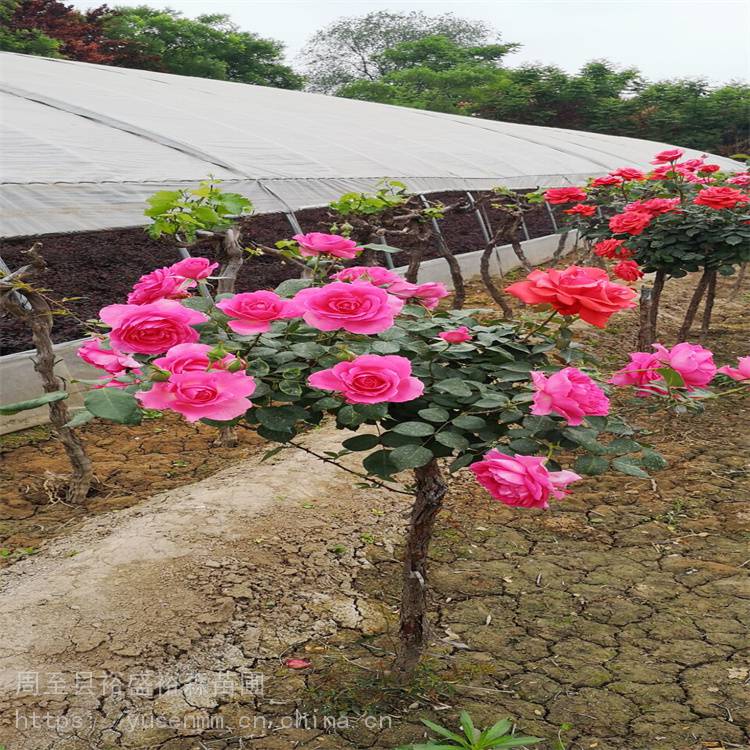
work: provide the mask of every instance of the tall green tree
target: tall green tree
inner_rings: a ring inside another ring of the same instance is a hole
[[[420,11],[397,13],[386,11],[376,11],[363,16],[342,18],[316,33],[310,40],[300,55],[310,90],[325,93],[335,93],[343,86],[362,81],[376,82],[397,67],[397,62],[387,53],[403,43],[418,42],[428,37],[443,37],[461,47],[477,46],[500,40],[497,33],[486,23],[459,18],[449,13],[431,17]],[[517,44],[503,44],[506,52],[516,48]]]
[[[300,89],[304,80],[283,62],[283,44],[240,29],[225,14],[211,14],[189,19],[170,9],[158,10],[145,6],[115,8],[105,21],[106,33],[114,39],[127,40],[137,45],[138,55],[134,61],[124,54],[116,64],[126,67],[140,67],[172,73],[293,89]],[[144,64],[144,57],[152,60]]]

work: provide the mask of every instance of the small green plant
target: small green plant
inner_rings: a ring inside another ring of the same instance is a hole
[[[192,190],[160,191],[148,198],[149,208],[143,213],[153,220],[148,229],[149,235],[156,240],[165,235],[173,237],[179,241],[191,244],[195,241],[197,231],[222,232],[233,224],[233,217],[252,212],[252,203],[240,194],[221,191],[217,186],[220,180],[207,180],[200,183],[199,188]]]
[[[431,731],[439,735],[441,739],[432,739],[426,744],[415,744],[403,747],[397,750],[498,750],[502,748],[509,748],[526,747],[541,742],[542,738],[530,736],[519,736],[509,733],[512,729],[512,723],[510,719],[501,719],[491,727],[483,731],[476,729],[470,716],[466,711],[462,711],[459,718],[460,727],[463,735],[459,734],[425,719],[421,720]]]
[[[355,215],[375,215],[403,205],[408,202],[410,195],[405,184],[397,181],[382,180],[376,187],[375,193],[369,194],[352,192],[344,194],[340,198],[329,205],[332,210],[344,217]]]

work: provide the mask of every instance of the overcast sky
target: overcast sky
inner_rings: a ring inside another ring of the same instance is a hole
[[[506,59],[512,65],[528,62],[555,64],[572,73],[590,59],[606,58],[618,64],[638,67],[650,79],[677,77],[706,77],[715,83],[750,78],[750,0],[538,0],[450,1],[374,2],[370,0],[167,0],[110,0],[110,6],[147,4],[153,7],[171,7],[190,17],[211,12],[227,13],[242,29],[280,40],[286,45],[288,62],[294,63],[294,56],[316,30],[342,16],[363,14],[375,10],[405,11],[419,9],[429,14],[450,12],[463,17],[484,20],[499,29],[505,41],[521,42],[523,48]],[[82,9],[98,6],[102,1],[74,0],[73,4]]]

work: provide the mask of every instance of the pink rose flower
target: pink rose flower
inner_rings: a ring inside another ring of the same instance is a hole
[[[662,164],[676,161],[684,155],[684,150],[677,148],[673,149],[670,149],[657,153],[651,163],[652,164]]]
[[[142,305],[164,299],[181,299],[189,296],[188,289],[195,285],[185,279],[174,276],[169,268],[160,268],[140,277],[139,281],[135,284],[127,299],[128,303],[134,305]]]
[[[449,343],[463,343],[472,340],[473,336],[469,333],[469,329],[465,326],[461,326],[456,329],[451,330],[439,333],[438,336],[445,341]]]
[[[171,375],[167,381],[153,383],[151,390],[138,392],[134,395],[146,409],[169,410],[180,413],[191,423],[203,418],[222,421],[228,421],[240,416],[252,406],[248,397],[257,389],[254,379],[242,372],[232,373],[220,370],[200,371],[190,370]]]
[[[716,374],[717,370],[713,360],[713,352],[698,345],[694,345],[687,342],[682,342],[669,349],[660,344],[652,345],[656,351],[656,357],[663,365],[667,365],[680,374],[687,388],[702,387],[708,384]]]
[[[342,391],[347,403],[355,404],[359,403],[370,404],[386,402],[400,403],[413,400],[421,396],[424,390],[424,384],[416,378],[411,376],[411,362],[407,358],[394,355],[360,355],[352,361],[341,362],[328,369],[316,372],[309,376],[308,381],[310,386],[324,390]]]
[[[717,372],[725,375],[737,381],[750,380],[750,356],[745,356],[738,359],[738,367],[734,368],[730,366],[724,366],[719,368]]]
[[[403,301],[370,283],[357,281],[350,283],[336,281],[320,288],[308,288],[300,290],[291,301],[290,314],[301,315],[307,324],[322,331],[330,331],[342,329],[352,333],[365,334],[375,334],[380,333],[393,326],[394,317],[403,309]]]
[[[354,241],[338,235],[315,232],[305,234],[296,234],[293,238],[299,245],[301,255],[311,257],[326,254],[345,259],[352,259],[362,250]]]
[[[124,369],[118,372],[114,372],[109,375],[99,379],[100,384],[92,386],[93,389],[112,388],[124,389],[132,385],[142,383],[141,377],[129,377],[123,380],[119,379],[130,375],[135,376],[141,376],[143,372],[139,369],[134,369],[130,371]]]
[[[381,266],[354,266],[344,269],[332,275],[331,278],[335,280],[348,282],[357,281],[368,281],[376,286],[385,286],[404,281],[399,275]]]
[[[717,210],[734,208],[740,204],[750,202],[750,196],[737,189],[726,187],[711,187],[702,189],[694,199],[693,203],[697,205],[702,205]]]
[[[750,186],[750,173],[740,173],[726,180],[727,183],[742,186]]]
[[[605,270],[591,267],[579,267],[574,265],[562,270],[551,269],[547,271],[534,270],[523,281],[512,284],[506,290],[527,304],[548,304],[563,315],[579,315],[584,321],[601,328],[605,327],[610,316],[620,310],[635,307],[636,292],[628,287],[611,282]]]
[[[587,194],[583,189],[576,187],[567,187],[565,188],[556,188],[548,189],[544,194],[545,200],[552,205],[556,205],[568,203],[576,203],[586,200]]]
[[[428,282],[417,285],[413,292],[412,298],[414,298],[426,308],[430,310],[434,309],[438,306],[440,299],[448,296],[449,292],[443,284],[438,282]]]
[[[190,257],[182,260],[170,266],[168,270],[175,276],[187,279],[198,280],[202,280],[208,278],[211,274],[219,265],[219,263],[212,263],[209,259],[201,257]]]
[[[596,207],[592,205],[578,203],[570,208],[563,211],[563,213],[570,215],[577,215],[585,217],[593,216],[596,212]]]
[[[548,415],[554,413],[564,418],[570,426],[579,426],[585,416],[606,416],[609,412],[609,400],[605,394],[589,376],[574,367],[567,367],[547,377],[542,372],[532,371],[531,376],[535,390],[531,412],[535,415]]]
[[[101,344],[101,340],[97,339],[84,343],[77,351],[77,356],[89,364],[97,368],[102,369],[111,374],[116,374],[124,371],[128,368],[136,368],[140,366],[138,362],[129,355],[121,353],[115,349],[104,349]]]
[[[479,483],[488,490],[493,498],[511,507],[523,507],[548,508],[550,496],[560,500],[569,492],[566,488],[570,484],[581,479],[579,475],[569,471],[550,472],[544,465],[546,459],[541,457],[518,455],[511,456],[493,449],[484,455],[484,459],[469,466]]]
[[[652,386],[654,382],[660,380],[661,376],[656,370],[663,365],[654,354],[645,352],[634,352],[629,355],[629,361],[627,365],[613,375],[608,382],[618,386],[635,386],[637,396],[646,396],[653,393],[665,393],[664,389]]]
[[[203,313],[188,308],[173,300],[161,300],[153,303],[141,305],[127,304],[115,304],[104,307],[100,312],[100,319],[112,328],[109,334],[111,345],[122,352],[130,353],[161,354],[178,344],[196,342],[199,337],[198,332],[191,326],[207,322],[210,318]]]
[[[224,369],[237,359],[234,355],[228,354],[221,359],[212,361],[207,354],[214,348],[207,344],[191,343],[185,343],[171,347],[163,357],[156,358],[153,362],[155,366],[174,374],[193,371],[205,371],[210,368],[217,369]]]
[[[269,291],[258,291],[237,294],[230,298],[220,300],[216,305],[219,309],[232,319],[228,323],[229,327],[235,332],[243,335],[261,333],[269,331],[271,322],[297,316],[289,301],[283,299],[273,292]]]
[[[644,275],[637,263],[631,260],[622,260],[612,268],[613,274],[619,278],[626,281],[635,281],[643,277]]]
[[[639,235],[649,225],[653,218],[651,213],[644,211],[626,211],[623,213],[614,215],[609,220],[609,227],[613,233],[627,233],[633,235]]]
[[[633,168],[624,167],[613,171],[611,174],[614,176],[619,177],[624,181],[642,180],[645,178],[645,174],[640,170]]]

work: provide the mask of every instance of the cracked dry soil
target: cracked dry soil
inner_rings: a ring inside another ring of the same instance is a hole
[[[568,750],[694,750],[748,748],[750,661],[750,442],[747,398],[733,396],[713,403],[698,417],[668,418],[623,401],[621,406],[671,463],[653,482],[615,475],[587,479],[550,512],[514,511],[492,502],[463,472],[454,477],[433,549],[431,570],[433,641],[418,680],[406,696],[384,688],[375,678],[393,649],[399,574],[399,547],[406,509],[402,495],[356,488],[347,475],[304,455],[284,452],[264,465],[253,455],[196,484],[170,489],[139,504],[65,527],[34,556],[5,569],[0,596],[0,742],[9,750],[216,749],[388,750],[423,737],[419,717],[450,723],[459,708],[469,709],[479,725],[510,714],[524,731],[548,738],[541,748],[552,750],[559,731]],[[722,285],[709,345],[722,363],[748,351],[747,292],[729,300],[730,282]],[[611,330],[591,334],[606,371],[622,360],[634,317],[623,315]],[[668,342],[689,285],[670,281],[664,314]],[[308,437],[320,450],[336,446],[337,436],[326,428]],[[311,662],[310,668],[295,671],[285,664],[289,656]],[[344,714],[332,729],[331,716]]]

